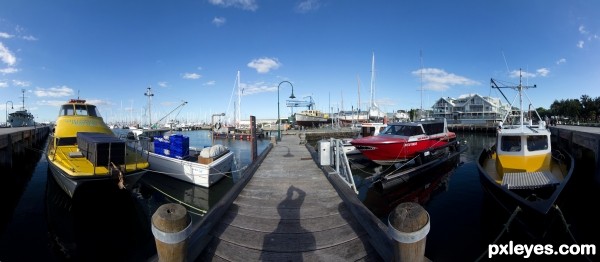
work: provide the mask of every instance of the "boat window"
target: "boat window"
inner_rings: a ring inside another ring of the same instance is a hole
[[[521,150],[521,138],[518,136],[503,136],[501,139],[501,147],[502,151],[511,152],[517,152]]]
[[[423,124],[423,129],[424,129],[426,134],[430,135],[442,133],[444,132],[444,123],[431,123],[429,124]]]
[[[91,105],[87,105],[88,109],[88,112],[89,116],[97,117],[101,117],[100,113],[96,106]]]
[[[77,138],[75,137],[62,137],[57,139],[57,146],[74,145],[77,143]]]
[[[76,114],[78,115],[87,116],[88,114],[87,107],[84,105],[75,105]]]
[[[65,116],[70,115],[74,115],[74,110],[72,105],[63,105],[60,110],[59,114]]]
[[[544,150],[548,149],[548,140],[546,136],[544,135],[535,135],[533,136],[528,136],[527,139],[527,147],[528,151],[535,151]]]
[[[422,129],[418,126],[395,125],[394,125],[391,125],[382,132],[384,134],[394,135],[405,136],[412,136],[419,135],[423,134]]]

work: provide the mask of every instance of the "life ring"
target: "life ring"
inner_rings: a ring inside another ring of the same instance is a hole
[[[221,124],[220,123],[216,123],[214,126],[215,131],[216,130],[219,130],[221,128]]]

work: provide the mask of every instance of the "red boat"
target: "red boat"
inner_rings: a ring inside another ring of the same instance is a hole
[[[446,120],[442,119],[425,120],[414,122],[407,122],[389,123],[386,129],[382,131],[378,135],[355,139],[350,142],[353,145],[367,158],[376,163],[382,165],[391,165],[406,162],[413,160],[418,164],[422,163],[426,160],[446,152],[451,147],[456,145],[456,133],[448,131]]]

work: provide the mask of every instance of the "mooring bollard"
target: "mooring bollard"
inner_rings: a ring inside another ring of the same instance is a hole
[[[430,229],[430,222],[429,215],[425,209],[417,203],[411,202],[405,202],[398,205],[388,217],[388,230],[391,237],[395,240],[394,247],[394,260],[400,262],[429,261],[425,256],[426,237]]]
[[[155,238],[155,242],[159,261],[185,261],[187,253],[187,242],[188,238],[191,233],[191,217],[188,215],[185,207],[179,204],[171,203],[161,205],[152,216],[152,232]]]

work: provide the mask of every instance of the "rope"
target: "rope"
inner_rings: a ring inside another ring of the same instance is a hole
[[[194,214],[196,215],[201,216],[202,216],[207,213],[207,210],[204,210],[196,207],[180,200],[164,191],[160,190],[160,189],[153,185],[148,185],[151,187],[155,190],[159,192],[165,196],[183,205],[195,210],[199,212],[200,213],[189,212]]]
[[[513,212],[506,223],[505,223],[503,228],[501,232],[499,234],[494,240],[491,244],[496,244],[503,234],[509,231],[509,227],[512,222],[516,217],[517,215],[521,210],[520,206],[517,206],[517,207]],[[481,260],[488,252],[488,250],[484,251],[475,261],[481,261]]]
[[[568,224],[564,215],[558,205],[553,205],[554,209],[557,211],[565,229],[566,233],[568,233],[568,234],[573,242],[573,243],[578,244],[570,229],[570,224]],[[585,259],[591,262],[593,260],[586,255],[584,255]]]

